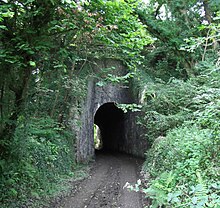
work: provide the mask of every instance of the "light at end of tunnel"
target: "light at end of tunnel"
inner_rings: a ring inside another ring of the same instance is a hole
[[[100,128],[95,124],[94,125],[94,141],[95,149],[98,150],[102,149],[103,145],[102,141]]]

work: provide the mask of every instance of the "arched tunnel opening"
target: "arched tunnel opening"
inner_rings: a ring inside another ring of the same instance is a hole
[[[99,127],[95,127],[94,132],[94,138],[97,151],[97,150],[108,151],[119,151],[123,149],[123,145],[125,137],[125,132],[124,125],[125,115],[123,111],[117,107],[115,103],[106,103],[99,107],[99,108],[96,112],[94,118],[94,124],[98,126]]]

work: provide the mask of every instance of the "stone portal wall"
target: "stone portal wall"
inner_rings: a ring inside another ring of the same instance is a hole
[[[94,147],[94,131],[93,127],[95,114],[99,107],[106,103],[113,102],[121,104],[137,103],[136,99],[132,95],[130,88],[128,86],[114,85],[110,84],[101,87],[96,84],[98,80],[92,79],[89,82],[88,87],[87,98],[85,104],[84,111],[82,117],[82,123],[81,128],[77,137],[77,161],[87,161],[94,157],[95,152]],[[129,112],[125,114],[125,119],[124,123],[125,131],[124,139],[120,142],[120,151],[132,154],[137,156],[144,157],[144,153],[146,149],[147,145],[146,141],[142,138],[136,125],[136,119],[137,113]],[[120,76],[126,74],[127,70],[121,62],[113,60],[105,60],[101,61],[97,61],[92,67],[94,71],[99,71],[100,68],[106,68],[115,67],[115,74]]]

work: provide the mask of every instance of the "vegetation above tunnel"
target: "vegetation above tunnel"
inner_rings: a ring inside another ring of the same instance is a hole
[[[219,207],[219,185],[220,111],[219,94],[220,88],[219,25],[219,1],[215,0],[183,1],[149,0],[147,5],[140,0],[102,0],[88,1],[58,0],[0,0],[0,171],[1,175],[0,190],[0,207],[18,207],[30,197],[38,199],[44,194],[53,192],[54,186],[61,177],[71,174],[75,171],[74,152],[75,135],[80,127],[80,117],[86,93],[87,80],[92,76],[102,81],[123,82],[132,76],[134,92],[139,95],[143,113],[138,123],[143,127],[146,140],[150,141],[152,146],[146,152],[147,160],[143,168],[148,184],[142,189],[153,200],[152,207]],[[102,69],[95,73],[91,70],[84,70],[84,64],[103,58],[111,58],[121,60],[127,65],[130,71],[129,76],[119,77],[111,76],[111,69]]]

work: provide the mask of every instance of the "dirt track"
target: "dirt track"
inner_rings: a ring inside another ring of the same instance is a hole
[[[139,177],[138,176],[139,169],[142,161],[127,155],[116,153],[115,154],[111,153],[106,154],[98,154],[94,166],[92,170],[89,178],[81,182],[76,188],[72,195],[62,201],[56,208],[116,208],[144,208],[143,204],[142,195],[139,193],[131,192],[124,188],[123,187],[126,182],[135,183]]]

